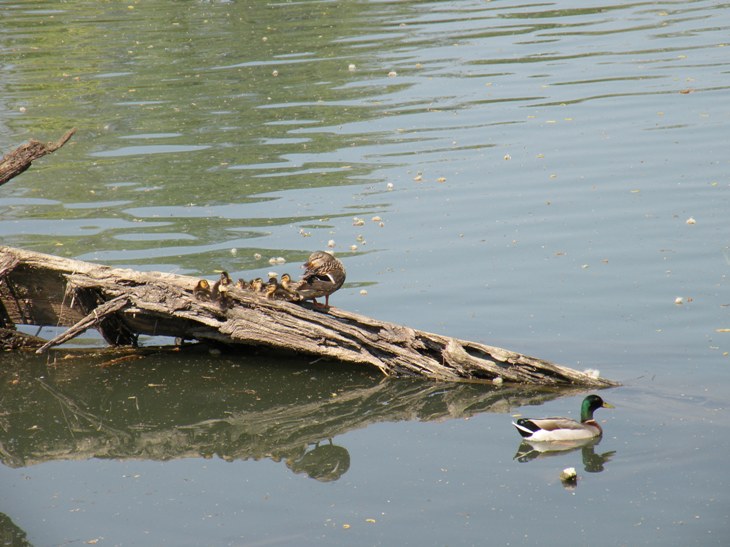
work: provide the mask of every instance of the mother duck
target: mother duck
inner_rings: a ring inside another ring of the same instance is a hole
[[[324,307],[329,307],[328,297],[342,286],[346,277],[346,272],[342,262],[329,253],[322,251],[314,251],[303,265],[305,271],[301,281],[292,288],[305,300],[312,299],[316,307],[321,305],[317,303],[316,298],[325,297]]]

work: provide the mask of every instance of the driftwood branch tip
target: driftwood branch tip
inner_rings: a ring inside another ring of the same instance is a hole
[[[13,178],[21,174],[29,168],[33,161],[54,152],[67,143],[75,133],[77,128],[72,128],[56,141],[45,143],[32,139],[19,147],[3,156],[0,160],[0,185],[4,184]]]

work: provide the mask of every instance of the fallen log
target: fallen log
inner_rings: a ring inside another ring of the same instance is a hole
[[[559,386],[572,385],[601,388],[619,384],[609,380],[505,349],[418,330],[334,308],[324,312],[309,305],[269,299],[247,290],[232,289],[227,292],[227,305],[196,299],[193,293],[199,278],[160,272],[144,272],[116,268],[9,247],[0,247],[0,319],[5,318],[5,329],[11,323],[70,327],[70,331],[47,342],[36,351],[41,352],[66,341],[91,327],[97,329],[108,343],[115,345],[135,345],[140,335],[164,336],[237,347],[255,346],[377,368],[386,376],[420,376],[442,380],[470,380]]]
[[[30,167],[33,161],[53,152],[64,145],[73,135],[77,130],[74,128],[68,131],[60,138],[56,142],[43,143],[35,139],[33,139],[5,155],[0,160],[0,186],[4,184],[16,176],[22,173]]]

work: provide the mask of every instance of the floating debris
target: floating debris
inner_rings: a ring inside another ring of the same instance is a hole
[[[503,157],[504,160],[510,160],[512,159],[510,154],[505,154]]]
[[[348,65],[348,69],[351,73],[352,72],[356,71],[357,66],[353,63],[351,63]]]
[[[561,472],[560,477],[561,482],[567,485],[574,485],[577,481],[577,473],[575,467],[566,468]]]
[[[391,71],[388,73],[388,77],[397,77],[397,72],[395,71]]]
[[[388,191],[392,191],[394,188],[394,184],[389,182],[390,183],[387,183],[386,187]]]
[[[261,260],[262,256],[260,253],[255,253],[253,256],[256,261]]]
[[[365,289],[362,289],[358,292],[360,292],[360,295],[366,296],[368,293],[369,292]]]
[[[365,223],[366,222],[362,219],[358,217],[354,217],[353,220],[352,225],[355,226],[363,226]]]
[[[330,239],[327,244],[328,248],[334,248],[336,245],[335,241],[332,239]]]
[[[440,183],[444,183],[446,182],[446,178],[444,177],[439,177],[438,179],[437,177],[437,182]]]
[[[684,303],[684,299],[681,297],[676,297],[674,301],[675,305],[681,305]]]
[[[691,217],[686,220],[686,224],[691,225],[692,225],[696,224],[696,220],[692,217]]]
[[[382,218],[379,216],[374,216],[370,219],[374,222],[378,222],[382,221]]]

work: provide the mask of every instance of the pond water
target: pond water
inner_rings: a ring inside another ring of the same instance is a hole
[[[727,128],[730,121],[730,4],[706,0],[654,2],[354,1],[16,2],[0,5],[0,150],[8,151],[31,138],[51,141],[76,126],[73,141],[0,188],[0,244],[126,267],[212,277],[218,268],[249,278],[274,270],[295,272],[310,251],[332,245],[348,269],[348,282],[332,299],[334,305],[397,323],[508,348],[580,369],[593,368],[624,385],[601,394],[617,408],[596,413],[606,431],[600,444],[556,454],[527,453],[511,423],[512,415],[576,415],[585,392],[436,384],[412,380],[385,380],[373,372],[256,355],[156,352],[137,359],[55,352],[50,357],[0,355],[0,534],[9,545],[196,545],[726,545],[730,539],[730,497],[727,480],[729,371],[730,184]],[[566,489],[558,477],[567,466],[578,470],[577,486]],[[287,265],[271,267],[270,257],[284,257]]]

